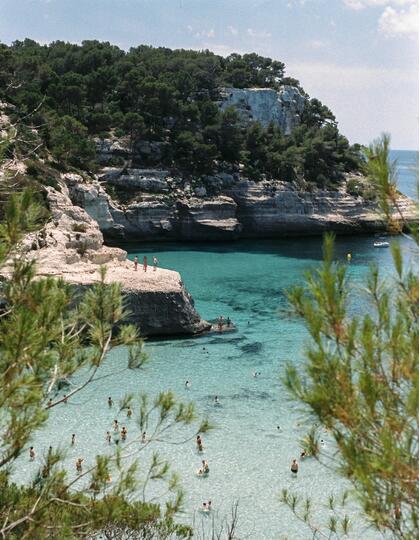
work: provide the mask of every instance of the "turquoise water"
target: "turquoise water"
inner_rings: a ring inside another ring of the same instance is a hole
[[[209,478],[196,478],[195,471],[200,466],[202,457],[196,453],[194,441],[179,445],[163,442],[154,446],[168,459],[179,474],[186,493],[184,522],[193,522],[208,531],[211,526],[211,519],[196,512],[203,501],[212,500],[216,523],[229,516],[232,504],[239,502],[239,536],[259,540],[275,540],[285,535],[292,540],[305,540],[311,538],[310,532],[277,501],[283,487],[313,498],[317,510],[315,522],[325,522],[328,512],[324,505],[329,494],[341,492],[348,485],[332,471],[309,459],[301,462],[298,478],[291,478],[290,462],[300,454],[299,439],[305,434],[307,425],[305,412],[288,399],[279,378],[287,360],[301,365],[307,335],[301,322],[287,314],[286,292],[294,285],[302,282],[305,271],[320,263],[322,241],[316,237],[286,240],[241,242],[228,244],[167,244],[131,246],[130,257],[156,254],[162,266],[179,271],[203,318],[213,319],[222,314],[230,317],[238,327],[237,332],[223,335],[209,335],[193,339],[148,341],[146,347],[151,360],[149,365],[142,371],[125,371],[126,354],[123,349],[112,352],[100,373],[111,375],[90,386],[67,404],[53,409],[48,427],[39,434],[33,444],[40,455],[51,445],[67,448],[70,476],[74,476],[74,460],[81,455],[87,465],[92,464],[96,453],[111,451],[104,439],[106,430],[111,431],[116,412],[107,406],[108,395],[116,402],[127,392],[146,392],[152,397],[162,390],[171,389],[182,399],[195,401],[198,414],[209,415],[217,429],[203,436],[205,452],[211,470]],[[347,269],[354,285],[352,311],[363,314],[367,306],[361,288],[369,264],[374,261],[386,272],[392,267],[390,249],[372,249],[373,237],[338,237],[336,245],[336,257],[344,261],[348,251],[354,256]],[[383,536],[366,528],[358,517],[357,507],[352,507],[353,538],[375,539]],[[20,462],[17,478],[22,479],[34,474],[37,464],[28,462],[26,454]],[[127,421],[122,414],[118,418],[128,426],[128,442],[138,434],[134,418]],[[413,255],[411,242],[400,238],[407,259]],[[168,436],[173,442],[184,438],[185,430]],[[164,492],[164,486],[151,487],[150,497]],[[141,453],[143,466],[150,460],[150,450]],[[76,448],[70,448],[71,433],[77,433]],[[334,448],[326,432],[324,438],[328,450]],[[215,406],[212,399],[219,395],[221,406]],[[191,388],[185,389],[185,380],[191,381]],[[261,372],[259,377],[253,378],[254,371]]]

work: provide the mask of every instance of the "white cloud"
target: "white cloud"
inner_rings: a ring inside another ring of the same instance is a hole
[[[214,38],[215,36],[215,30],[212,28],[208,30],[204,30],[196,32],[194,36],[197,38]]]
[[[379,7],[384,8],[378,22],[378,31],[388,36],[405,35],[416,34],[418,31],[418,4],[417,0],[343,0],[346,6],[354,10],[362,10],[366,8]]]
[[[238,29],[236,27],[229,25],[227,28],[230,33],[235,36],[238,35]]]
[[[264,30],[260,31],[255,30],[252,28],[248,28],[247,31],[248,36],[252,38],[259,39],[267,39],[271,37],[271,33],[268,32]]]
[[[392,6],[401,7],[418,3],[416,0],[344,0],[345,5],[354,10],[358,10],[370,7],[375,7]]]
[[[381,16],[378,25],[379,31],[389,36],[392,36],[404,34],[416,34],[418,31],[418,7],[415,3],[407,8],[409,9],[403,9],[397,10],[390,6],[386,7]]]
[[[314,39],[309,42],[310,47],[317,49],[320,49],[326,47],[329,43],[328,41],[318,40],[319,39]]]

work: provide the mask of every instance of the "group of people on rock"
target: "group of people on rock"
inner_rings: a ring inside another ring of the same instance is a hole
[[[225,316],[220,315],[217,320],[217,323],[218,331],[221,332],[223,331],[223,326],[227,325],[226,326],[227,328],[231,328],[232,324],[231,320],[228,316],[226,320],[224,317]]]
[[[143,268],[144,272],[147,272],[148,264],[148,260],[147,256],[143,256]],[[158,261],[157,257],[153,256],[153,271],[156,271],[158,266]],[[137,271],[139,262],[138,256],[135,256],[133,260],[134,266],[134,270]]]

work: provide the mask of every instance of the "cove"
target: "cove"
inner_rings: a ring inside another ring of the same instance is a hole
[[[180,519],[210,528],[210,520],[200,517],[196,511],[203,501],[211,499],[217,521],[229,516],[232,504],[239,501],[239,537],[272,540],[287,535],[290,539],[305,540],[311,535],[277,500],[283,487],[313,499],[319,524],[327,519],[328,513],[324,506],[329,494],[340,494],[349,485],[334,473],[312,460],[303,461],[297,478],[292,478],[289,469],[291,460],[299,455],[299,441],[309,426],[305,412],[295,403],[290,401],[281,384],[280,377],[286,360],[301,365],[308,336],[301,321],[291,317],[287,310],[286,293],[290,287],[303,281],[306,271],[322,261],[322,240],[318,238],[302,238],[290,240],[239,242],[227,244],[146,244],[129,246],[130,258],[156,255],[162,267],[179,271],[203,319],[213,319],[220,315],[229,316],[238,328],[236,333],[221,335],[215,334],[189,339],[147,340],[146,348],[151,363],[142,371],[119,371],[126,363],[126,350],[113,351],[100,372],[111,376],[89,387],[73,401],[52,410],[47,427],[38,434],[34,444],[40,453],[50,445],[66,447],[69,476],[74,476],[74,460],[82,454],[88,467],[97,453],[110,451],[105,441],[105,431],[111,429],[115,413],[106,406],[109,394],[116,402],[129,392],[145,392],[152,397],[162,390],[172,389],[181,399],[195,401],[198,414],[209,415],[217,429],[203,436],[205,452],[211,471],[209,478],[197,479],[194,471],[200,466],[201,456],[196,455],[194,441],[181,445],[163,443],[155,446],[179,474],[186,494],[185,513]],[[366,301],[361,288],[370,264],[375,261],[385,275],[392,267],[390,249],[373,249],[373,236],[336,238],[336,258],[344,262],[349,251],[353,255],[347,271],[354,287],[351,302],[353,313],[361,315],[366,309]],[[382,535],[366,528],[353,506],[351,538],[380,539]],[[24,453],[15,474],[16,479],[24,480],[33,475],[36,467]],[[399,238],[407,260],[414,255],[409,239]],[[139,433],[133,420],[127,423],[129,440]],[[77,433],[77,447],[70,448],[71,433]],[[160,495],[162,486],[153,486],[149,496]],[[150,453],[141,458],[141,465],[147,465]],[[215,407],[213,401],[216,394],[222,406]],[[262,373],[257,379],[252,376],[255,370]],[[191,388],[185,389],[185,380],[191,381]],[[326,433],[326,445],[332,444]]]

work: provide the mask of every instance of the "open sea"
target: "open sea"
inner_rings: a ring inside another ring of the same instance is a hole
[[[84,457],[86,466],[92,463],[97,452],[111,452],[105,441],[105,431],[112,431],[112,421],[117,417],[128,428],[128,442],[140,433],[134,418],[127,420],[124,413],[117,416],[116,407],[109,409],[106,399],[111,395],[115,404],[127,393],[147,393],[152,399],[159,391],[172,389],[180,399],[194,401],[198,414],[210,417],[216,428],[203,436],[205,451],[202,456],[196,452],[194,440],[181,444],[174,444],[193,431],[176,430],[167,435],[168,441],[151,445],[169,460],[185,491],[184,513],[180,517],[181,522],[194,523],[198,531],[197,538],[210,538],[213,517],[217,526],[231,514],[232,505],[238,503],[238,538],[309,540],[313,534],[278,501],[282,488],[313,499],[314,521],[322,527],[330,514],[326,506],[328,495],[341,493],[350,486],[332,470],[309,458],[302,462],[297,477],[290,475],[290,462],[300,454],[299,441],[310,425],[306,412],[289,399],[280,379],[287,360],[301,366],[308,337],[302,322],[290,316],[287,310],[286,293],[292,286],[303,282],[305,272],[321,263],[322,238],[308,238],[209,244],[165,244],[130,246],[130,258],[157,255],[161,266],[178,271],[195,301],[196,308],[204,319],[215,319],[220,315],[229,316],[238,328],[234,333],[193,338],[147,341],[146,350],[151,360],[143,370],[126,371],[126,350],[120,349],[112,352],[100,372],[107,377],[91,385],[68,402],[53,409],[47,426],[32,443],[40,457],[51,445],[66,448],[70,476],[75,475],[74,464],[76,457]],[[385,273],[392,269],[390,249],[373,249],[373,236],[338,237],[336,244],[336,256],[344,262],[348,251],[353,255],[347,271],[353,284],[352,312],[361,315],[366,309],[366,300],[362,290],[364,277],[371,263],[375,261]],[[417,152],[393,152],[397,159],[400,189],[413,198],[417,197]],[[352,523],[350,538],[372,540],[384,537],[363,523],[356,503],[351,503],[349,511]],[[21,481],[35,474],[37,463],[30,463],[26,452],[14,474]],[[195,473],[203,458],[209,461],[210,473],[209,478],[198,478]],[[412,243],[405,238],[399,238],[407,260],[416,256]],[[147,490],[146,497],[158,496],[166,490],[158,481]],[[212,500],[213,516],[204,515],[197,511],[203,501]],[[152,454],[149,449],[139,453],[143,473]],[[326,432],[324,438],[326,450],[333,450],[333,444]],[[77,436],[76,447],[69,446],[72,432]],[[220,406],[214,406],[214,395],[219,396]],[[192,382],[190,388],[184,388],[187,380]],[[253,378],[253,371],[262,374]]]

